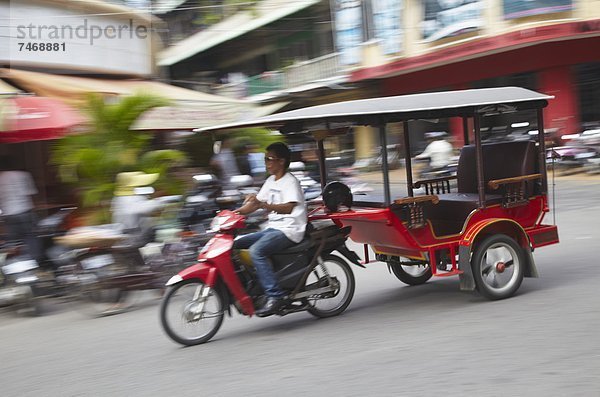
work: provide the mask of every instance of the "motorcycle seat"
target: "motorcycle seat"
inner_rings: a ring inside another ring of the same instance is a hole
[[[313,248],[314,244],[314,242],[310,239],[305,237],[301,242],[283,250],[276,253],[273,255],[284,255],[291,254],[304,253]]]
[[[332,225],[317,229],[313,229],[307,230],[308,236],[313,240],[318,240],[328,238],[337,235],[347,235],[350,231],[350,227],[348,226],[341,228],[336,225]]]

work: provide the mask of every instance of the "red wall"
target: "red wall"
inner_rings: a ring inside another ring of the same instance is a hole
[[[590,50],[600,48],[600,37],[591,37],[545,43],[454,63],[448,64],[384,79],[381,88],[383,96],[397,95],[434,90],[469,88],[470,84],[479,80],[527,72],[537,72],[537,91],[556,96],[545,112],[545,128],[559,128],[558,134],[579,132],[580,116],[577,87],[572,69],[573,65],[588,62],[600,62],[600,51]],[[457,121],[451,121],[451,131],[457,142],[462,141],[462,125]]]
[[[552,67],[538,71],[538,78],[539,90],[547,94],[555,96],[555,99],[549,101],[549,103],[544,113],[544,127],[559,128],[557,135],[570,134],[580,132],[580,116],[578,98],[575,82],[572,73],[571,67],[567,66]]]
[[[396,95],[419,92],[436,89],[448,89],[458,85],[464,85],[479,80],[513,74],[571,65],[587,62],[600,62],[600,51],[594,50],[600,48],[600,37],[594,37],[585,39],[551,42],[504,52],[430,68],[393,77],[386,78],[382,88],[382,95]]]

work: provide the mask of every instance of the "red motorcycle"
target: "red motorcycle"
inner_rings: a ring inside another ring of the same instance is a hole
[[[241,313],[251,317],[266,299],[246,250],[233,252],[233,244],[236,231],[245,227],[245,217],[225,209],[214,218],[211,229],[217,233],[200,251],[197,263],[185,269],[170,279],[166,284],[168,288],[161,305],[160,314],[162,326],[171,339],[184,345],[196,345],[209,341],[221,327],[226,310],[231,316],[231,305]],[[344,244],[350,232],[350,227],[339,228],[336,224],[315,230],[310,224],[307,237],[297,245],[273,255],[271,259],[281,288],[287,292],[286,303],[276,314],[282,316],[293,312],[307,311],[318,318],[330,317],[342,313],[348,306],[354,294],[355,282],[351,268],[343,259],[330,253],[337,251],[354,264],[361,266],[359,257]]]

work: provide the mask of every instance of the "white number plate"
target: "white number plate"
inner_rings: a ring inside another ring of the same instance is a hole
[[[108,254],[103,254],[105,255],[100,255],[88,258],[81,261],[82,267],[86,270],[96,269],[114,263],[114,259],[112,255]]]
[[[39,266],[35,260],[23,260],[25,261],[20,261],[9,264],[2,267],[2,272],[7,275],[12,274],[22,273],[31,270],[35,269]]]

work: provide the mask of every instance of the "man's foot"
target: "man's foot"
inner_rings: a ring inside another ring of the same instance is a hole
[[[266,317],[274,314],[285,304],[285,299],[276,297],[268,297],[267,300],[261,309],[259,309],[254,313],[259,317]]]

